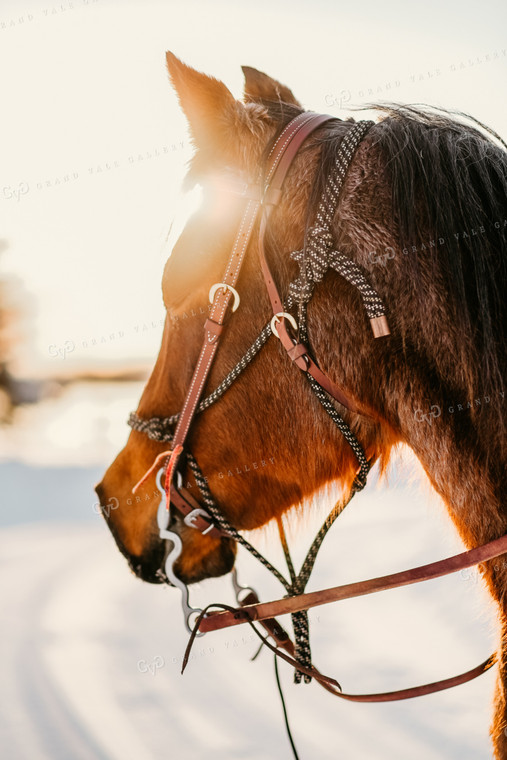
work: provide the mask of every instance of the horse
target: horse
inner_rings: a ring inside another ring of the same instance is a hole
[[[504,505],[506,452],[504,391],[507,264],[507,151],[497,134],[467,115],[429,107],[379,103],[369,106],[379,115],[352,155],[331,223],[334,246],[362,272],[385,303],[390,334],[374,340],[356,287],[332,268],[316,284],[306,312],[308,343],[319,366],[353,404],[333,402],[352,434],[360,443],[369,466],[377,463],[382,474],[396,445],[405,443],[415,454],[468,549],[507,534],[507,511]],[[169,76],[187,120],[194,148],[184,187],[201,186],[204,197],[175,244],[163,271],[162,292],[167,313],[160,350],[136,411],[140,419],[177,416],[185,400],[200,349],[210,286],[220,282],[240,222],[244,200],[230,185],[254,186],[277,138],[305,110],[288,87],[252,67],[244,67],[244,100],[236,100],[224,83],[189,67],[170,52],[166,53]],[[338,483],[345,497],[356,488],[358,460],[347,440],[330,423],[302,372],[295,371],[280,341],[270,336],[255,358],[217,402],[193,418],[184,447],[193,455],[224,518],[239,532],[279,523],[329,483]],[[133,428],[125,445],[96,488],[110,530],[134,573],[146,582],[160,583],[167,550],[157,528],[157,492],[152,464],[168,447]],[[266,257],[274,280],[284,298],[300,267],[293,252],[304,252],[325,183],[341,145],[357,121],[330,117],[315,129],[294,158],[265,232]],[[206,381],[205,392],[217,387],[262,330],[272,310],[256,250],[261,232],[254,224],[237,284],[239,310],[227,314],[222,340]],[[236,542],[226,535],[198,530],[171,510],[171,529],[181,540],[181,553],[173,569],[184,585],[230,572],[235,563]],[[497,607],[500,638],[495,704],[491,733],[496,758],[507,759],[507,565],[502,557],[479,568]],[[199,504],[196,477],[184,453],[175,468]],[[223,471],[246,462],[267,462],[240,478],[223,478]],[[134,497],[131,488],[142,481]],[[106,509],[113,498],[116,509]]]

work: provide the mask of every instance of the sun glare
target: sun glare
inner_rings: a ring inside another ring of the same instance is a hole
[[[202,184],[197,183],[189,190],[185,191],[181,190],[177,196],[168,234],[164,246],[170,256],[178,239],[192,216],[201,208],[205,208],[207,217],[212,217],[218,228],[231,212],[231,206],[237,198],[243,195],[247,187],[247,183],[241,174],[230,172],[222,172],[215,174],[211,174],[206,177]]]
[[[166,239],[165,246],[168,252],[168,256],[170,256],[178,239],[189,220],[198,210],[201,206],[203,201],[203,189],[200,184],[196,184],[188,191],[181,191],[177,197],[170,225],[170,228]]]

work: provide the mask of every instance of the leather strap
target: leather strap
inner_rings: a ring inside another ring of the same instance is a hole
[[[416,583],[448,575],[495,558],[507,552],[507,534],[499,538],[475,548],[439,561],[400,572],[363,581],[285,598],[275,601],[250,605],[244,608],[236,610],[234,614],[227,612],[212,612],[202,620],[200,630],[204,632],[219,629],[252,621],[257,621],[303,610],[328,603],[343,600]]]
[[[184,445],[187,435],[217,351],[227,308],[232,296],[231,291],[227,288],[219,288],[216,292],[211,311],[204,327],[204,340],[174,435],[173,448],[179,445]],[[222,281],[226,285],[234,288],[236,284],[260,206],[260,201],[249,197]]]
[[[303,371],[309,372],[312,376],[334,399],[353,412],[358,412],[359,410],[356,404],[347,393],[329,378],[318,366],[310,355],[309,350],[304,344],[298,343],[289,333],[283,317],[277,325],[277,331],[281,343],[296,366]],[[261,231],[259,241],[259,255],[261,266],[274,315],[281,313],[284,309],[265,256],[264,241],[264,235],[267,222],[263,216],[261,223]],[[368,416],[362,410],[361,412],[364,416]]]
[[[261,637],[250,618],[247,621],[261,638],[266,646],[300,672],[304,673],[315,679],[320,685],[333,695],[346,700],[358,703],[381,703],[410,699],[442,691],[468,682],[483,674],[493,666],[497,659],[495,653],[478,666],[459,675],[434,682],[404,689],[387,692],[360,694],[351,694],[343,692],[337,680],[323,674],[314,666],[306,667],[295,658],[295,648],[294,644],[285,630],[275,618],[268,618],[258,621],[265,630],[270,638],[276,643],[274,647],[267,638]],[[203,625],[210,615],[226,614],[227,612],[237,617],[241,610],[236,610],[225,605],[219,605],[226,613],[210,613],[204,610],[197,620],[186,650],[183,663],[182,673],[186,666],[193,643],[198,630],[202,630]],[[240,602],[241,607],[253,608],[258,602],[258,597],[253,590]]]
[[[308,112],[301,114],[290,122],[281,133],[268,156],[264,182],[264,208],[276,205],[280,199],[283,182],[290,167],[302,144],[310,134],[327,121],[331,120],[336,117]]]
[[[333,695],[345,700],[360,703],[381,703],[404,700],[419,697],[449,689],[468,682],[483,674],[493,666],[497,660],[496,655],[492,655],[479,665],[464,673],[434,682],[404,689],[386,692],[359,694],[343,693],[336,679],[323,675],[317,668],[304,666],[295,659],[295,646],[288,635],[275,620],[269,619],[260,623],[276,643],[275,653],[295,668],[313,678],[324,688]],[[285,651],[287,655],[282,654],[281,649]]]
[[[358,408],[354,401],[320,369],[310,355],[308,347],[302,343],[297,343],[289,334],[285,321],[281,321],[277,326],[279,338],[289,357],[300,370],[309,372],[312,376],[327,393],[344,406],[353,412],[359,412]],[[369,416],[362,412],[365,416]]]
[[[261,267],[274,315],[284,312],[282,301],[270,270],[265,253],[265,236],[270,215],[281,194],[281,189],[289,167],[301,144],[308,134],[299,134],[294,138],[282,159],[271,170],[267,172],[266,181],[270,183],[270,192],[276,189],[276,194],[270,202],[264,202],[260,225],[258,250]],[[359,411],[355,402],[335,383],[321,370],[309,354],[309,350],[304,344],[298,343],[290,336],[285,321],[281,320],[277,326],[277,331],[281,342],[293,362],[303,371],[309,372],[324,390],[340,403],[353,412]],[[316,122],[318,126],[333,117],[323,115]]]
[[[216,538],[220,538],[227,535],[212,523],[210,516],[186,489],[181,487],[178,489],[171,483],[170,496],[170,501],[184,517],[184,522],[189,525],[198,530],[204,535]]]
[[[295,647],[289,636],[276,619],[275,615],[291,613],[326,603],[359,596],[441,577],[498,557],[507,552],[507,534],[500,538],[446,559],[399,573],[321,591],[288,598],[265,604],[259,603],[257,595],[252,592],[241,602],[241,608],[207,613],[201,620],[197,630],[205,632],[243,623],[259,622],[275,642],[276,647],[265,641],[266,645],[293,667],[318,681],[321,686],[337,697],[357,703],[376,703],[398,701],[418,697],[448,689],[468,682],[483,674],[493,666],[497,659],[495,654],[476,667],[459,675],[434,682],[404,689],[387,692],[364,694],[345,694],[336,680],[324,675],[313,666],[308,668],[295,659]]]

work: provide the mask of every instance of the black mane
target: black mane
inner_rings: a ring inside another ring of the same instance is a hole
[[[368,137],[383,155],[391,185],[393,224],[401,255],[406,263],[405,274],[411,279],[414,292],[421,301],[425,298],[425,279],[428,275],[444,282],[459,355],[474,364],[474,389],[499,398],[504,392],[506,345],[505,325],[507,321],[505,291],[507,280],[507,147],[498,135],[472,117],[439,109],[393,104],[374,104],[366,107],[386,115],[370,130]],[[351,123],[337,119],[325,126],[320,137],[321,161],[312,191],[308,221],[309,225],[344,132]],[[303,109],[281,103],[265,103],[271,116],[283,126]],[[445,242],[430,248],[430,240]]]
[[[391,178],[393,206],[401,250],[409,250],[407,258],[410,275],[423,289],[418,255],[409,255],[415,245],[418,252],[423,243],[428,247],[428,238],[445,240],[433,253],[433,264],[443,276],[463,337],[475,335],[484,387],[491,392],[504,391],[499,352],[505,352],[505,333],[506,315],[505,286],[507,278],[507,153],[504,146],[498,144],[491,138],[499,136],[469,116],[457,114],[485,129],[486,133],[445,111],[396,105],[376,106],[388,115],[374,129],[373,138],[383,151]]]

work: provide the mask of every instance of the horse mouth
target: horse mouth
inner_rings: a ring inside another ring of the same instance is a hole
[[[136,577],[146,582],[155,584],[168,583],[167,579],[162,569],[167,553],[166,542],[161,542],[156,535],[152,537],[147,551],[142,556],[134,555],[127,550],[117,531],[112,523],[108,520],[108,526],[119,550],[127,561],[129,567]]]
[[[160,549],[147,557],[140,557],[124,554],[127,560],[129,566],[133,573],[140,579],[146,582],[156,584],[167,583],[168,581],[162,569],[161,569],[165,554],[164,547],[160,545]]]
[[[165,563],[173,545],[171,541],[161,541],[157,535],[153,535],[147,549],[140,556],[134,555],[127,550],[113,525],[108,523],[111,532],[118,548],[127,561],[129,567],[135,576],[145,582],[155,584],[166,584],[173,585],[169,580],[165,571]],[[175,561],[174,572],[184,585],[195,583],[211,577],[216,577],[224,575],[231,571],[235,561],[236,547],[232,539],[222,539],[219,551],[213,552],[197,567],[190,571],[182,572],[179,561]]]
[[[136,577],[148,583],[173,585],[167,576],[165,569],[165,562],[172,548],[171,541],[158,542],[154,540],[150,549],[142,556],[136,556],[128,553],[119,541],[116,541],[118,547],[127,560],[129,567]],[[226,538],[222,547],[199,566],[191,571],[183,572],[177,559],[174,566],[175,575],[185,585],[196,583],[208,578],[222,576],[231,571],[234,565],[236,553],[234,544]]]
[[[118,529],[105,512],[103,512],[106,523],[120,552],[125,558],[132,573],[141,580],[148,583],[173,585],[168,577],[166,570],[166,561],[174,545],[171,540],[161,540],[155,527],[148,538],[147,545],[143,549],[141,554],[134,554],[127,549]],[[218,548],[203,556],[197,564],[182,562],[182,558],[178,556],[174,562],[174,573],[181,582],[186,585],[198,582],[211,577],[216,577],[224,575],[231,571],[234,565],[236,553],[235,542],[228,538],[223,537]],[[176,531],[182,520],[177,517],[171,521],[171,529]]]

